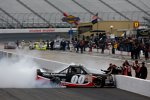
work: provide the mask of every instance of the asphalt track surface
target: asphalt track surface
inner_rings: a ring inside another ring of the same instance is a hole
[[[45,88],[43,89],[0,89],[0,100],[150,100],[150,98],[143,96],[128,92],[119,89],[113,88],[58,88],[60,89],[56,88],[47,89],[49,88]]]

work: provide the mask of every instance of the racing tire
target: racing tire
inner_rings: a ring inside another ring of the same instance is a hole
[[[54,77],[50,80],[53,82],[57,84],[61,83],[60,82],[60,78],[58,77]]]
[[[102,77],[98,77],[94,79],[93,82],[94,87],[99,87],[100,88],[104,87],[105,83],[105,80],[102,79]]]
[[[56,82],[58,85],[61,81],[59,77],[56,77]]]

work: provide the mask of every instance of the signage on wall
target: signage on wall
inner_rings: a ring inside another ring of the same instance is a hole
[[[133,27],[136,28],[140,27],[139,26],[139,22],[138,21],[134,21],[133,23]]]
[[[35,28],[31,29],[30,28],[28,29],[0,29],[0,33],[4,33],[2,34],[7,33],[45,33],[58,32],[66,32],[66,33],[71,29],[69,28],[37,28],[39,29]],[[77,28],[72,28],[72,30],[77,30]]]

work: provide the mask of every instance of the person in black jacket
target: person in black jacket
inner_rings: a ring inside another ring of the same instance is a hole
[[[50,50],[54,50],[54,40],[50,42]]]
[[[140,69],[139,74],[139,78],[144,79],[148,78],[147,77],[148,72],[147,71],[147,67],[145,66],[145,62],[142,62],[142,67]]]

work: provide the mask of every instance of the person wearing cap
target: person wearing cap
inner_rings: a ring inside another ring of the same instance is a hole
[[[148,72],[147,71],[147,67],[145,66],[145,62],[142,62],[142,65],[139,72],[139,78],[144,79],[148,78],[147,77]]]

